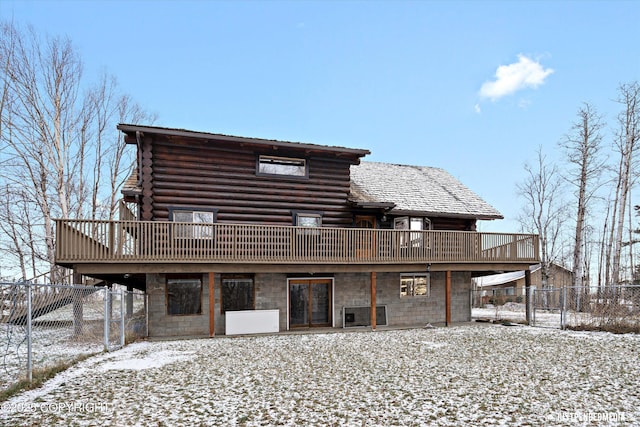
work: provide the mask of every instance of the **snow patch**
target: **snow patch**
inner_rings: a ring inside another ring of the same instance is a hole
[[[142,370],[146,369],[159,368],[172,363],[180,361],[185,361],[193,358],[193,353],[178,352],[172,351],[160,351],[141,358],[129,358],[106,363],[100,366],[101,371],[116,370]]]

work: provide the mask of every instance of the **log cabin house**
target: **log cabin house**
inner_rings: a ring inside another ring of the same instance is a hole
[[[421,325],[471,320],[471,277],[496,272],[529,270],[529,266],[538,262],[538,239],[536,235],[476,232],[476,221],[502,219],[499,212],[442,169],[360,161],[369,150],[232,136],[159,127],[119,124],[126,143],[137,148],[137,170],[124,186],[120,218],[115,221],[57,219],[56,263],[80,274],[141,289],[149,295],[149,335],[154,336],[193,336],[284,331],[298,328]]]

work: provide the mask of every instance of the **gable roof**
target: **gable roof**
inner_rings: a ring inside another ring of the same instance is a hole
[[[419,214],[435,216],[450,216],[480,219],[502,219],[500,212],[486,202],[446,171],[440,168],[404,165],[364,161],[357,165],[351,165],[351,189],[350,200],[359,205],[364,205],[376,203],[391,203],[396,206],[389,212],[396,214]]]

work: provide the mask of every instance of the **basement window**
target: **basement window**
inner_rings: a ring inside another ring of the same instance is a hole
[[[259,175],[276,175],[294,177],[308,177],[307,163],[305,159],[273,156],[259,155],[257,171]]]
[[[400,281],[400,294],[401,298],[408,297],[430,297],[430,273],[413,273],[411,274],[401,274]]]
[[[167,315],[197,315],[202,313],[202,278],[199,276],[167,276],[166,289]]]
[[[254,275],[224,274],[221,277],[221,288],[222,302],[221,307],[223,315],[227,311],[255,310],[255,296]]]

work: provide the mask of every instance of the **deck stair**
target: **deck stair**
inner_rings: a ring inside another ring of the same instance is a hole
[[[104,282],[100,280],[88,279],[82,284],[91,290],[84,290],[80,293],[78,287],[73,287],[62,285],[53,285],[31,284],[32,296],[32,319],[38,318],[74,302],[74,292],[84,297],[97,291]],[[27,320],[27,295],[26,286],[19,284],[4,286],[0,287],[0,324],[4,323],[8,323],[16,325],[25,325]]]

